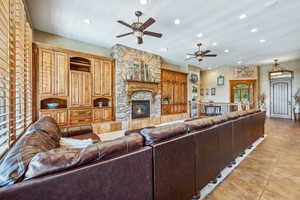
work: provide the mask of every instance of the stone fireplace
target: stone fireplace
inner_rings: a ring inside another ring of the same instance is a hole
[[[116,60],[115,69],[115,92],[116,96],[115,119],[121,121],[128,121],[135,118],[142,117],[160,117],[161,113],[161,106],[160,101],[161,97],[160,84],[161,72],[160,70],[162,61],[160,56],[121,45],[117,44],[113,49],[113,56]],[[143,109],[148,108],[148,113],[141,115],[133,112],[135,107],[137,107],[136,111],[140,111],[144,112],[144,110],[138,110],[139,106],[135,103],[142,102],[146,102],[147,100],[149,106],[143,105]],[[145,66],[142,68],[137,68],[134,66],[140,66]]]
[[[150,101],[148,100],[133,100],[132,103],[132,112],[131,110],[132,115],[132,119],[143,118],[151,117],[150,116]]]

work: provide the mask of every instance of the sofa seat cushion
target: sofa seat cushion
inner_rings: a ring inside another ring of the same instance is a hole
[[[189,132],[191,132],[203,129],[211,126],[214,125],[214,122],[211,117],[207,118],[204,118],[196,120],[190,121],[185,122],[185,123],[188,127]]]
[[[91,139],[93,144],[101,142],[101,141],[100,137],[96,134],[92,133],[86,133],[86,134],[71,136],[70,138],[76,139],[79,140],[84,140]]]
[[[28,133],[25,133],[8,152],[5,157],[1,160],[0,167],[0,187],[5,186],[11,185],[22,180],[28,166],[32,158],[38,153],[45,152],[58,147],[58,143],[47,133],[39,130],[32,130]]]
[[[92,139],[76,139],[68,137],[62,137],[60,140],[60,148],[85,148],[93,144],[93,143]]]
[[[118,138],[114,140],[102,142],[95,144],[89,146],[85,148],[58,148],[36,154],[29,164],[28,169],[25,175],[25,179],[30,179],[36,177],[57,172],[71,168],[77,167],[82,165],[96,161],[109,159],[114,157],[119,156],[140,148],[143,147],[143,137],[138,134],[131,134],[131,135]]]
[[[175,123],[177,124],[168,125],[152,128],[145,128],[141,130],[140,134],[143,135],[143,136],[145,140],[145,145],[152,145],[171,138],[175,137],[180,135],[187,134],[188,130],[187,127],[188,126],[183,123]]]

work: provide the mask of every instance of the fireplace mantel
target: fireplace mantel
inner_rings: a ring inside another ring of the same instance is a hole
[[[151,92],[152,94],[152,99],[154,103],[155,101],[155,97],[157,94],[159,90],[159,83],[157,82],[147,82],[143,81],[127,80],[127,92],[129,102],[131,102],[131,98],[134,93],[137,92]]]

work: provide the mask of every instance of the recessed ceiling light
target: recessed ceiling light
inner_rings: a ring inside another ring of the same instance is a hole
[[[259,42],[261,43],[265,43],[267,41],[264,39],[260,39]]]
[[[257,28],[253,28],[252,30],[251,28],[251,32],[254,33],[258,31]]]
[[[148,3],[148,0],[140,0],[140,4],[145,5]]]
[[[241,64],[243,62],[241,61],[237,61],[238,64]]]
[[[84,23],[89,24],[91,23],[90,19],[87,19],[83,20]]]
[[[239,17],[241,20],[247,18],[247,15],[245,14],[241,14]]]
[[[229,53],[229,50],[227,49],[223,51],[226,53]]]
[[[197,34],[197,38],[198,36],[199,38],[203,36],[203,35],[204,34],[201,33]]]
[[[211,70],[213,68],[209,67],[208,66],[208,70]]]
[[[215,42],[212,43],[213,46],[217,46],[217,43]]]
[[[192,57],[190,55],[186,55],[186,59],[188,59]]]
[[[175,19],[174,22],[174,24],[179,25],[181,23],[180,20],[181,19]]]
[[[163,52],[167,52],[168,49],[166,48],[161,48],[160,50]]]

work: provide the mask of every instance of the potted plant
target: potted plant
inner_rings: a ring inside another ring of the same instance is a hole
[[[293,108],[294,112],[294,116],[295,120],[299,120],[300,114],[300,89],[298,89],[294,96],[294,110]]]
[[[266,109],[265,100],[266,98],[265,93],[262,93],[259,97],[259,108],[263,111],[267,110]]]

